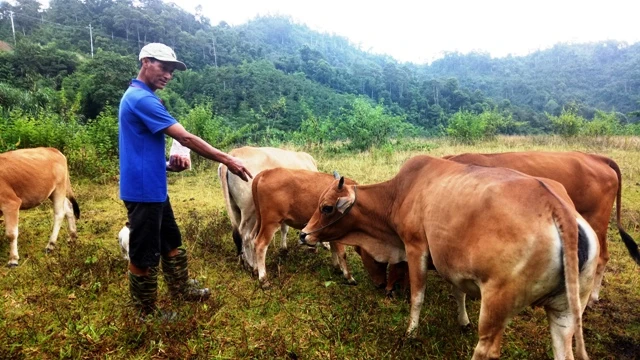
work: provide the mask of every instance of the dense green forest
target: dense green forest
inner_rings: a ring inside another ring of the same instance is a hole
[[[101,138],[103,151],[117,144],[112,132],[118,129],[114,111],[129,80],[136,76],[138,50],[149,41],[170,44],[190,69],[180,73],[160,94],[173,114],[210,141],[225,145],[241,142],[277,141],[294,138],[319,141],[347,139],[356,142],[356,136],[368,137],[355,148],[365,148],[383,138],[404,135],[448,135],[463,138],[494,134],[579,133],[637,133],[640,104],[640,45],[612,41],[586,44],[562,44],[521,57],[492,58],[482,53],[461,54],[451,53],[430,64],[399,63],[393,57],[365,52],[343,37],[316,32],[285,17],[258,17],[243,25],[213,24],[200,13],[192,14],[160,0],[52,0],[46,10],[35,0],[20,0],[0,3],[0,149],[9,149],[21,140],[22,146],[50,142],[61,147],[69,146],[70,137],[55,132],[76,134],[83,131],[89,139]],[[28,131],[34,121],[51,130],[48,135]],[[60,129],[59,122],[77,125]]]

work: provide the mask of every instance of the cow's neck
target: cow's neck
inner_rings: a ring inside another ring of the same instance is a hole
[[[384,182],[379,184],[358,186],[358,191],[356,203],[352,212],[359,219],[356,223],[362,225],[360,231],[376,238],[382,238],[397,237],[395,229],[391,222],[392,216],[392,210],[394,202],[394,192],[388,182]]]

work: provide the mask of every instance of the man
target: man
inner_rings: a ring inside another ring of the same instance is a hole
[[[209,288],[201,288],[197,281],[188,279],[186,251],[181,248],[181,235],[175,220],[167,189],[167,171],[181,172],[189,167],[189,159],[179,156],[171,156],[168,163],[165,157],[165,134],[203,157],[225,164],[232,173],[246,181],[252,176],[240,160],[213,147],[199,137],[190,133],[170,115],[154,92],[165,87],[172,78],[174,70],[186,70],[185,64],[177,60],[174,50],[163,44],[151,43],[142,48],[139,55],[141,66],[137,78],[133,80],[121,100],[119,111],[120,195],[127,209],[130,231],[129,263],[128,270],[130,294],[133,303],[143,316],[153,313],[156,309],[158,267],[161,261],[163,274],[172,298],[188,301],[205,301],[210,295]]]

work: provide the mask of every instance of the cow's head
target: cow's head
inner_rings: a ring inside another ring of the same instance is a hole
[[[356,202],[357,185],[345,185],[345,179],[334,172],[336,179],[328,189],[321,195],[318,207],[314,214],[300,234],[300,240],[304,243],[312,246],[316,245],[318,241],[329,241],[338,239],[348,233],[351,227],[350,222],[347,216]]]

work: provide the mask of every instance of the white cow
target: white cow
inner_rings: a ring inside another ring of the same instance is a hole
[[[255,210],[252,193],[252,179],[247,182],[229,173],[226,165],[220,164],[218,170],[228,214],[232,225],[232,234],[238,253],[241,258],[250,269],[255,269],[255,252],[251,235],[255,222]],[[307,153],[291,151],[269,147],[246,147],[232,149],[229,154],[242,160],[246,167],[254,177],[263,170],[279,167],[317,171],[316,163],[313,157]],[[281,249],[287,249],[286,238],[288,227],[284,222],[280,227],[282,236]]]

